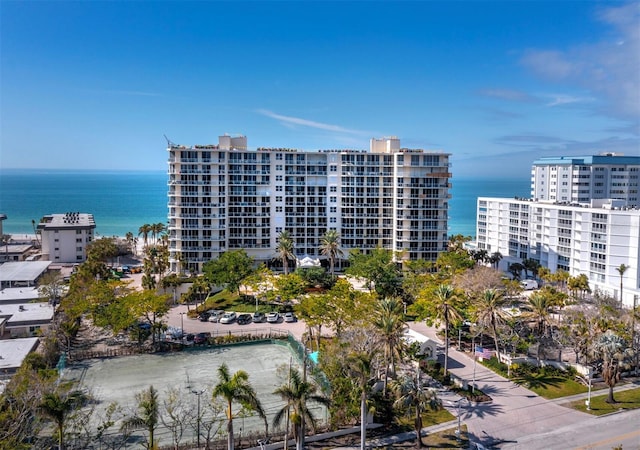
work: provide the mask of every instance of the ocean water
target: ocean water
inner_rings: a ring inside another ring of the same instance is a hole
[[[76,211],[93,214],[96,222],[96,232],[102,236],[123,236],[130,231],[137,235],[139,226],[148,223],[167,223],[167,174],[162,171],[122,171],[118,172],[19,170],[5,169],[0,171],[0,213],[8,215],[3,224],[3,233],[8,234],[33,234],[32,220],[38,222],[41,217],[47,214]],[[528,197],[530,193],[530,179],[474,178],[454,177],[451,191],[449,233],[475,236],[476,202],[478,196],[513,197]]]

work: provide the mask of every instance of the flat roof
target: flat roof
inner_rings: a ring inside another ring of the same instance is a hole
[[[19,367],[26,356],[37,347],[39,340],[36,336],[32,338],[25,338],[0,340],[0,373],[6,371],[13,372]]]
[[[7,262],[0,265],[0,282],[34,281],[48,268],[51,263],[50,261],[23,261],[19,262]]]
[[[21,323],[42,322],[52,320],[54,312],[54,307],[47,302],[39,302],[37,303],[5,304],[0,305],[0,316],[8,317],[7,326],[16,326]]]
[[[41,220],[37,227],[39,230],[58,229],[78,229],[95,228],[96,226],[93,214],[74,212],[68,212],[70,213],[45,215]]]
[[[593,155],[591,156],[570,156],[548,157],[542,157],[534,161],[532,165],[614,165],[640,165],[640,156],[608,155]]]
[[[40,295],[37,287],[18,287],[16,288],[6,288],[0,290],[0,306],[4,303],[27,303],[33,300],[43,297]]]

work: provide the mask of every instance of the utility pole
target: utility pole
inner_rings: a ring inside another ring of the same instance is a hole
[[[201,412],[200,405],[200,396],[206,391],[203,389],[199,391],[195,390],[190,391],[197,396],[197,448],[200,449],[200,431],[201,415],[200,417]]]

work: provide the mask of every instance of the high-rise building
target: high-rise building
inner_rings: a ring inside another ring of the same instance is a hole
[[[640,157],[603,155],[590,157],[573,157],[543,158],[535,161],[532,170],[532,199],[479,197],[477,203],[476,247],[491,253],[499,252],[503,257],[499,268],[506,270],[509,265],[527,259],[534,259],[553,273],[561,269],[573,276],[587,275],[591,287],[609,294],[630,306],[640,297],[640,206],[638,202],[638,178],[640,166]],[[621,276],[619,268],[626,267]]]
[[[168,144],[169,162],[168,178],[170,262],[173,272],[185,268],[192,271],[201,271],[204,262],[214,259],[227,250],[243,249],[258,262],[273,263],[279,234],[286,229],[294,240],[296,256],[323,260],[319,247],[321,238],[327,230],[337,230],[341,237],[341,247],[346,257],[351,249],[366,251],[379,247],[399,252],[400,260],[419,259],[435,260],[439,252],[446,249],[448,237],[449,166],[449,154],[401,148],[399,138],[371,139],[370,151],[348,150],[301,151],[285,148],[259,148],[249,151],[245,136],[232,137],[220,136],[218,145],[185,146]]]
[[[553,157],[541,158],[533,162],[532,173],[531,198],[541,201],[551,201],[588,204],[593,200],[602,199],[611,199],[622,200],[625,206],[633,206],[640,207],[640,196],[638,188],[640,169],[640,156],[628,156],[612,153],[605,153],[600,155],[575,157]]]

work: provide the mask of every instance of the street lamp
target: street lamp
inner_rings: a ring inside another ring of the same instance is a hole
[[[458,417],[457,432],[456,431],[458,443],[459,442],[461,441],[461,410],[460,412],[461,403],[463,400],[467,400],[466,398],[462,397],[461,398],[457,400],[457,413]]]
[[[588,367],[588,396],[586,401],[585,402],[586,406],[586,410],[590,411],[591,410],[590,406],[591,394],[591,387],[592,371],[591,367]]]
[[[199,391],[197,390],[192,390],[191,393],[197,396],[197,447],[200,448],[200,424],[201,420],[200,413],[200,396],[206,391],[203,389]]]
[[[181,320],[181,337],[183,340],[184,336],[184,316],[185,312],[180,312]]]

